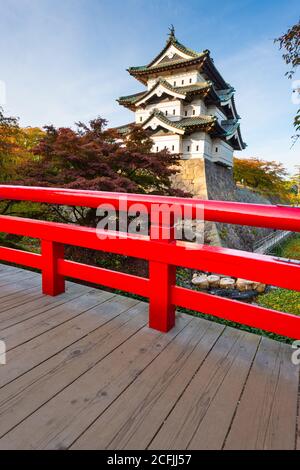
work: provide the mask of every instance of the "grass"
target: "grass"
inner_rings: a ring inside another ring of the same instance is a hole
[[[300,292],[297,292],[284,289],[277,289],[258,297],[257,301],[259,305],[268,308],[280,311],[297,315],[300,315]]]
[[[263,307],[279,311],[296,315],[300,315],[300,292],[284,289],[275,289],[257,297],[257,303]],[[300,235],[296,235],[284,242],[281,246],[276,249],[276,256],[289,259],[300,260]]]
[[[274,251],[274,254],[279,257],[287,258],[291,259],[300,260],[300,235],[294,235],[293,237],[289,238],[280,246]]]
[[[300,235],[298,235],[288,240],[282,248],[282,252],[281,256],[285,258],[295,259],[296,260],[300,260]]]

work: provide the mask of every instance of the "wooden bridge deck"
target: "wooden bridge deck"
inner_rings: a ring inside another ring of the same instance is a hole
[[[5,341],[7,349],[7,365],[0,365],[0,449],[7,449],[270,449],[297,449],[297,424],[299,368],[291,363],[292,347],[278,342],[187,315],[178,314],[176,327],[166,335],[147,328],[147,303],[69,282],[66,293],[54,298],[41,295],[40,275],[13,267],[0,265],[0,338]]]

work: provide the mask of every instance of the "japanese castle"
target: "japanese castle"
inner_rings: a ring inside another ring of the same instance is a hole
[[[233,151],[245,149],[245,145],[242,139],[240,129],[240,118],[237,112],[234,99],[234,88],[225,81],[216,68],[208,50],[198,53],[182,45],[175,36],[174,27],[172,27],[165,48],[147,65],[128,68],[129,73],[144,85],[145,90],[133,95],[119,97],[118,102],[135,113],[135,123],[149,130],[153,143],[153,151],[159,151],[165,148],[172,152],[181,154],[183,163],[182,176],[184,180],[189,180],[194,187],[190,188],[195,195],[201,193],[201,188],[196,188],[198,167],[203,169],[203,161],[209,161],[230,168],[233,164]],[[129,128],[129,124],[118,128],[119,132],[125,136]]]

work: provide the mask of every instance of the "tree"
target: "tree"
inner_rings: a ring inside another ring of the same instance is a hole
[[[283,165],[274,161],[266,161],[256,158],[234,158],[234,178],[236,182],[248,187],[266,196],[278,198],[286,200],[288,197],[289,192],[287,188],[287,172]]]
[[[290,66],[290,70],[286,72],[286,76],[291,79],[294,75],[296,70],[300,63],[300,20],[296,24],[289,28],[287,32],[278,38],[274,40],[275,43],[279,43],[279,49],[284,51],[282,56],[286,64]],[[300,126],[300,108],[299,108],[294,119],[294,126],[296,130],[297,134],[293,138],[294,142],[299,138]],[[300,90],[294,90],[298,92],[300,96]]]
[[[5,182],[14,179],[18,173],[18,165],[33,158],[32,148],[36,146],[44,135],[44,132],[38,128],[20,128],[18,118],[5,116],[3,111],[0,107],[0,182]]]
[[[17,118],[4,116],[2,108],[0,108],[0,180],[3,181],[7,178],[7,172],[10,162],[12,165],[16,156],[17,147],[16,138],[19,131],[19,127]]]
[[[287,189],[289,193],[289,197],[291,205],[299,206],[300,202],[300,175],[299,173],[289,177],[286,184],[287,184]]]
[[[14,182],[20,184],[42,186],[53,186],[77,189],[144,193],[185,196],[189,195],[183,191],[172,188],[172,176],[178,172],[178,166],[179,155],[171,154],[167,150],[155,153],[151,153],[152,142],[148,134],[133,125],[125,140],[121,141],[115,130],[107,129],[107,121],[101,118],[97,118],[86,124],[78,122],[75,129],[50,126],[45,127],[45,134],[33,151],[36,158],[27,161],[17,168],[21,177]],[[70,220],[86,225],[96,225],[95,210],[90,210],[74,208],[72,213],[55,208],[57,215],[64,220],[70,215]]]

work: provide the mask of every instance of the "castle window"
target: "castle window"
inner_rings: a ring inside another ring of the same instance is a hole
[[[176,81],[174,81],[174,88],[176,85]]]
[[[195,110],[193,110],[192,114],[195,115]]]
[[[181,83],[182,83],[183,86],[184,84],[184,80],[183,79]]]
[[[173,111],[173,115],[175,115],[176,110],[174,108]]]
[[[160,151],[159,150],[158,145],[156,148],[156,152]]]
[[[216,147],[215,150],[216,154],[218,151],[218,147]]]
[[[189,81],[189,83],[192,83],[192,78],[190,78]]]
[[[140,117],[140,121],[141,123],[143,119],[141,115]]]
[[[175,149],[174,145],[172,145],[172,151],[176,150]]]
[[[168,115],[168,111],[166,109],[165,113],[166,117]]]
[[[187,116],[187,111],[185,111],[185,116]]]
[[[199,145],[196,146],[196,151],[199,151]]]
[[[190,149],[190,146],[187,146],[187,150],[189,153]]]

